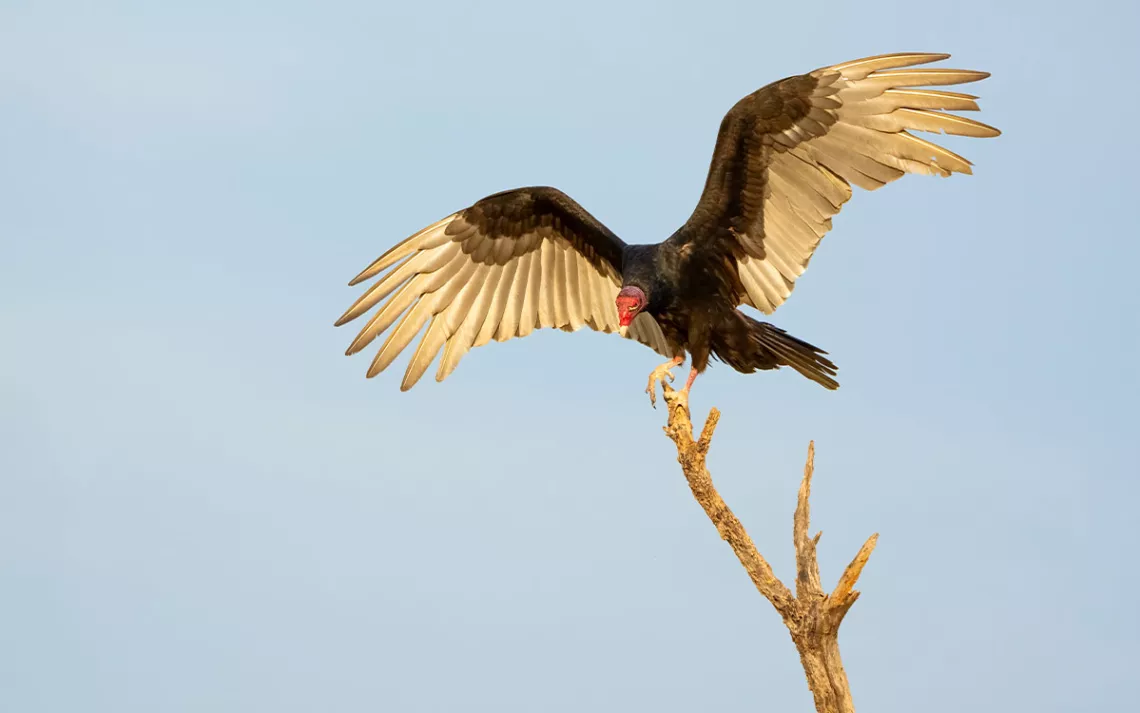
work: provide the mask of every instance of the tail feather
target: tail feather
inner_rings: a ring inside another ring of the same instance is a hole
[[[834,378],[837,374],[837,366],[826,357],[826,352],[809,343],[787,334],[784,330],[767,323],[757,323],[761,329],[756,329],[753,333],[761,344],[771,350],[784,365],[790,366],[804,376],[831,390],[837,389],[839,385]]]
[[[717,356],[737,370],[747,373],[760,369],[773,369],[788,365],[807,378],[829,389],[837,389],[839,385],[835,378],[837,371],[836,365],[826,357],[826,352],[811,344],[795,337],[770,323],[760,322],[742,313],[738,313],[746,325],[748,349],[730,348],[718,349],[714,346]]]

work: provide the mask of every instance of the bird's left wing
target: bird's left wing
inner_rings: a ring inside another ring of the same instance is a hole
[[[959,155],[912,134],[911,130],[977,137],[997,137],[998,129],[946,111],[978,110],[975,96],[920,87],[968,83],[990,76],[982,71],[914,67],[947,58],[946,54],[898,53],[850,61],[772,83],[740,100],[723,118],[702,197],[688,221],[670,240],[676,243],[699,243],[731,252],[737,259],[743,302],[769,314],[785,301],[841,206],[852,196],[851,183],[872,191],[909,173],[934,174],[971,173],[970,163]]]
[[[359,352],[395,323],[368,370],[369,378],[384,370],[427,324],[425,332],[407,367],[400,390],[408,390],[419,380],[441,350],[443,354],[435,379],[442,381],[472,347],[527,335],[537,328],[550,327],[572,332],[584,326],[607,333],[619,331],[615,299],[620,288],[623,242],[567,195],[551,187],[529,187],[495,194],[441,220],[392,247],[350,282],[351,286],[384,274],[336,321],[338,326],[357,318],[388,298],[361,330],[346,354]],[[667,356],[673,356],[656,320],[643,312],[633,321],[628,336]]]

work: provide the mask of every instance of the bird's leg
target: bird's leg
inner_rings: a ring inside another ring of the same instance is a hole
[[[666,379],[672,383],[674,377],[670,371],[680,365],[684,360],[684,356],[678,356],[667,362],[656,367],[650,374],[646,391],[650,397],[651,403],[655,409],[656,401],[656,384]]]
[[[679,402],[684,404],[687,409],[688,405],[688,399],[691,388],[699,372],[696,367],[692,367],[686,382],[683,388],[675,393],[675,398],[679,400]]]
[[[682,388],[682,392],[687,395],[689,392],[695,380],[699,373],[695,366],[691,368],[690,373],[683,389]]]

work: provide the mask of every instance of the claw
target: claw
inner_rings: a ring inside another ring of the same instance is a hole
[[[682,363],[684,357],[676,358],[670,361],[660,365],[653,370],[649,376],[646,392],[650,397],[651,405],[656,409],[656,389],[657,383],[665,381],[671,382],[675,379],[671,371]]]

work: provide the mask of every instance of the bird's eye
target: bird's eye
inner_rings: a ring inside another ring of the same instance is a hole
[[[630,306],[629,306],[627,311],[632,312],[636,311],[637,308],[636,305],[632,305]]]

